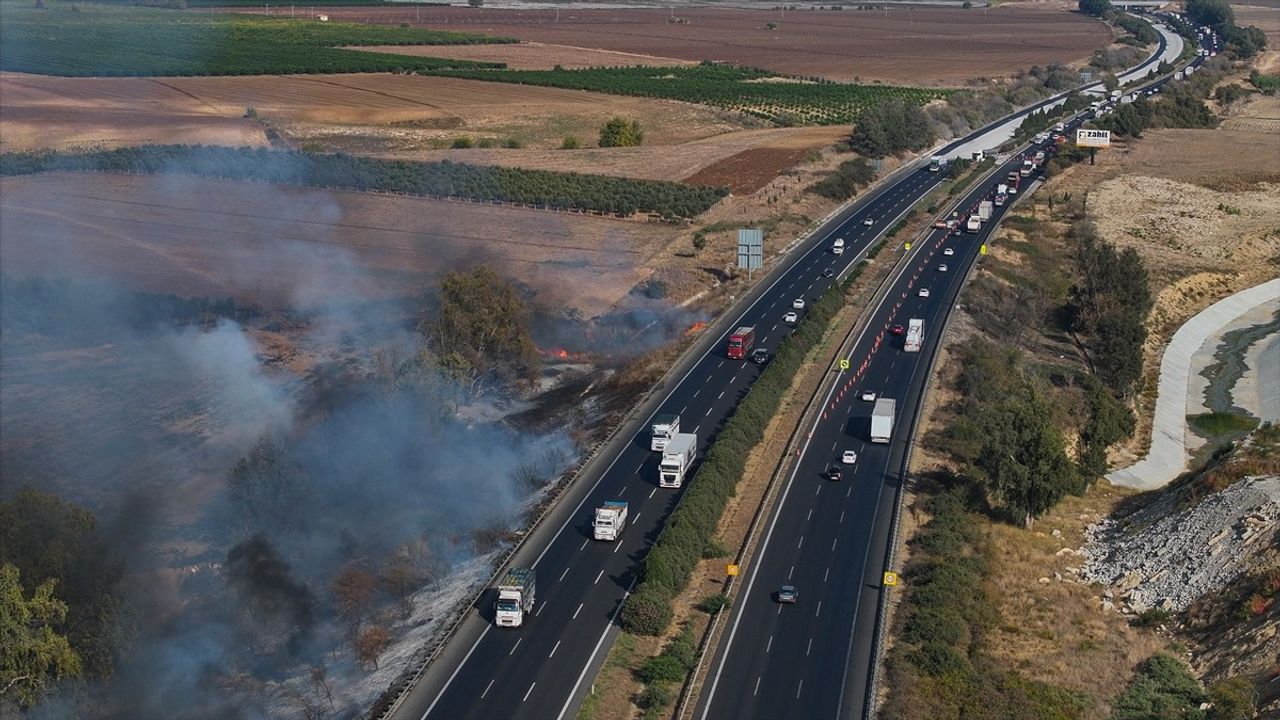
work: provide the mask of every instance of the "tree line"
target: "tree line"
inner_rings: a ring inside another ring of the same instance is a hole
[[[330,154],[280,150],[189,145],[150,145],[82,153],[0,153],[0,176],[60,171],[87,171],[190,175],[287,184],[519,203],[559,210],[588,210],[626,217],[645,212],[671,220],[696,217],[727,195],[727,189],[695,186],[674,182],[630,179],[610,176],[464,164],[447,161],[430,162],[386,160],[336,153]]]

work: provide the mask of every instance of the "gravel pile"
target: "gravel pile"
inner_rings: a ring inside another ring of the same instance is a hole
[[[1178,493],[1172,493],[1120,521],[1104,519],[1086,529],[1085,561],[1080,574],[1086,582],[1099,582],[1107,586],[1103,604],[1107,608],[1118,606],[1122,612],[1139,613],[1150,608],[1181,611],[1202,595],[1220,589],[1250,565],[1252,557],[1276,541],[1276,532],[1280,525],[1280,477],[1249,477],[1185,510],[1177,510]]]

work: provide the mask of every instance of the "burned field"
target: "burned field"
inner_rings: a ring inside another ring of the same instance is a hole
[[[542,44],[551,64],[561,45],[698,61],[708,60],[763,68],[774,72],[847,81],[856,79],[908,84],[956,85],[977,77],[1000,77],[1024,67],[1082,60],[1112,39],[1104,26],[1082,16],[1052,8],[1034,8],[1008,5],[990,10],[907,6],[880,10],[799,10],[783,13],[761,9],[715,8],[589,9],[474,9],[457,7],[387,8],[333,8],[327,12],[337,20],[388,25],[399,24],[505,36]]]

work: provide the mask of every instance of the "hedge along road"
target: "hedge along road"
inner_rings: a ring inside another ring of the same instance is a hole
[[[492,594],[483,596],[439,658],[422,674],[397,705],[392,717],[404,720],[435,718],[560,718],[573,716],[617,631],[616,616],[636,580],[637,568],[682,491],[657,488],[657,455],[648,450],[648,419],[630,427],[618,449],[599,459],[604,472],[585,471],[575,483],[589,487],[578,504],[535,531],[511,564],[535,568],[538,579],[534,613],[520,629],[496,629],[492,624]],[[945,181],[945,173],[931,173],[918,166],[906,170],[835,217],[783,259],[775,277],[744,310],[735,308],[720,321],[708,347],[688,361],[692,365],[653,410],[681,414],[682,432],[697,431],[700,457],[761,371],[756,365],[723,356],[728,332],[740,325],[756,326],[757,345],[773,352],[791,331],[781,318],[798,296],[812,303],[834,280],[821,276],[828,267],[841,276],[903,213]],[[608,499],[629,502],[629,526],[616,544],[599,543],[589,539],[592,510]],[[944,146],[944,153],[991,131],[996,124]],[[829,253],[830,240],[843,236],[847,250],[841,257]],[[1046,104],[1041,102],[1012,116],[1018,119]],[[565,506],[576,496],[574,488],[567,491]]]

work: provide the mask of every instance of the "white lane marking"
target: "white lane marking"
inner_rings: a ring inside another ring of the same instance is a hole
[[[799,541],[797,545],[797,549],[801,548],[803,544],[804,536],[800,536]]]
[[[628,485],[624,485],[622,489],[619,491],[618,495],[620,496],[624,495],[629,488],[630,486]]]
[[[788,575],[788,580],[792,579],[795,567],[796,566],[792,565],[789,570]]]
[[[648,499],[652,499],[655,493],[657,488],[653,488],[655,489],[652,489],[650,494]],[[634,519],[633,522],[634,524]]]
[[[678,414],[679,415],[684,415],[685,411],[687,410],[687,406],[683,406]]]
[[[822,488],[822,485],[818,485],[815,490],[815,495],[819,494]]]
[[[700,389],[696,391],[692,397],[695,398],[700,394],[700,390],[702,389]]]
[[[536,685],[535,681],[530,687],[522,700],[522,703],[526,701],[531,693],[533,689]]]
[[[494,683],[496,678],[490,680],[483,693],[481,694],[480,699],[484,699],[487,693]]]
[[[811,652],[813,638],[811,637],[810,636],[807,646],[805,656],[809,656]]]
[[[815,612],[815,617],[817,617],[820,615],[821,605],[822,604],[820,600],[819,599]]]
[[[825,584],[828,580],[830,571],[830,567],[829,567],[825,569],[823,581]]]
[[[833,553],[836,547],[838,539],[834,538],[833,539],[831,550]]]
[[[717,366],[717,368],[722,367],[725,361],[723,360],[721,360]]]
[[[795,697],[798,699],[800,698],[803,686],[803,679],[800,679],[799,683]]]
[[[806,521],[810,521],[813,511],[811,507],[806,517]]]
[[[846,496],[847,498],[850,497],[852,489],[852,487],[849,487],[847,490]]]
[[[765,651],[767,655],[770,652],[773,638],[773,635],[770,635],[767,642],[766,650]]]
[[[515,650],[517,649],[523,638],[519,638],[516,643],[512,648],[510,652],[509,651],[509,656],[514,654]]]
[[[842,511],[840,516],[839,523],[839,524],[843,524],[845,516],[845,511]]]
[[[695,427],[693,434],[695,434],[695,436],[700,428],[700,425],[699,425]]]
[[[638,512],[634,520],[633,519],[633,524],[634,524],[639,521],[638,520],[641,514],[641,513]]]
[[[583,550],[586,546],[588,544],[589,540],[584,540],[583,544],[581,545],[579,551]]]
[[[535,616],[539,615],[542,609],[546,606],[547,602],[545,599],[534,613]]]
[[[549,653],[548,658],[553,657],[556,652],[562,641],[558,640],[557,641],[551,652]]]
[[[770,331],[771,332],[775,330],[776,330],[777,326],[776,322],[771,328]]]
[[[559,720],[565,716],[587,673],[590,669],[604,642],[619,613],[635,584],[637,578],[633,578],[621,600],[616,607],[589,658],[568,696],[560,712],[556,717]]]
[[[713,408],[711,407],[709,407],[704,415],[704,417],[709,415]]]
[[[721,391],[718,396],[717,399],[717,400],[722,399],[724,395],[724,391]]]
[[[620,540],[615,540],[615,548],[612,552],[615,554],[619,551],[622,546]]]
[[[597,584],[602,577],[603,575],[603,569],[601,569],[601,570],[597,576],[597,577],[593,583],[593,584]]]
[[[758,675],[753,694],[753,696],[758,695],[758,692],[762,677]]]
[[[736,373],[731,379],[730,382],[731,385],[735,383],[736,383],[737,377]]]
[[[567,574],[568,570],[569,572],[569,567],[566,567],[559,579],[558,582],[563,580]]]

